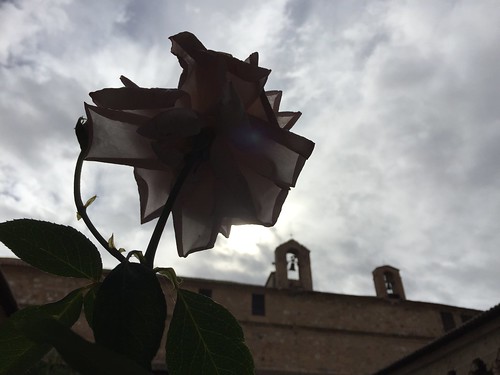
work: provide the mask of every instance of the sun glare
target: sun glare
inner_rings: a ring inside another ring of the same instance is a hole
[[[238,250],[239,253],[252,254],[258,254],[258,249],[257,244],[262,243],[272,243],[272,235],[268,228],[255,225],[245,225],[241,226],[233,226],[231,229],[231,233],[229,238],[225,240],[228,247]]]

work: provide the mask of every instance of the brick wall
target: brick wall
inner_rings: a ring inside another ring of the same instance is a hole
[[[435,304],[364,296],[355,296],[307,291],[297,291],[220,281],[185,278],[182,287],[197,292],[201,288],[211,290],[213,299],[227,308],[236,316],[243,328],[248,345],[253,354],[257,369],[263,374],[278,371],[283,374],[334,374],[357,375],[368,374],[408,354],[444,333],[440,311],[451,312],[457,321],[462,314],[475,315],[477,311]],[[86,281],[77,279],[58,277],[44,273],[13,259],[0,259],[0,266],[20,307],[35,304],[41,304],[61,299],[70,291],[85,285]],[[265,315],[253,315],[252,310],[252,294],[264,295]],[[167,299],[168,311],[167,326],[173,310],[173,298],[172,289],[168,281],[162,279],[162,285]],[[88,339],[93,337],[84,319],[80,319],[75,327],[76,331]],[[165,362],[162,348],[155,360],[159,367]]]

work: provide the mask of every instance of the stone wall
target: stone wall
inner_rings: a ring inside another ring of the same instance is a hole
[[[380,372],[380,375],[401,375],[405,374],[420,375],[436,374],[457,375],[500,375],[500,304],[482,314],[477,316],[466,324],[454,330],[434,341],[432,343],[407,357],[402,359]]]
[[[247,285],[192,279],[185,279],[183,286],[194,291],[201,287],[212,290],[212,298],[225,306],[237,317],[243,327],[248,344],[252,351],[258,368],[270,370],[286,370],[294,373],[357,374],[368,374],[389,364],[423,346],[443,334],[444,330],[441,318],[441,311],[451,312],[458,322],[461,315],[473,316],[477,311],[436,304],[362,296],[356,296],[304,291],[283,290]],[[265,316],[252,315],[252,294],[265,294]]]
[[[441,311],[450,312],[458,322],[462,315],[475,315],[478,311],[442,305],[368,296],[355,296],[295,290],[282,289],[220,281],[185,278],[181,287],[198,292],[203,288],[205,293],[210,292],[213,299],[227,308],[236,316],[243,328],[248,345],[254,356],[258,374],[331,374],[358,375],[369,374],[423,346],[444,333]],[[49,275],[13,259],[0,259],[0,267],[9,283],[20,307],[51,302],[61,299],[70,291],[85,285],[87,281]],[[170,283],[162,278],[162,285],[167,299],[168,311],[167,326],[173,310],[174,297]],[[76,331],[88,339],[92,339],[92,334],[85,321],[81,318],[75,327]],[[156,365],[160,367],[164,364],[163,345],[156,359]],[[262,296],[257,299],[265,305],[252,306],[253,295]]]

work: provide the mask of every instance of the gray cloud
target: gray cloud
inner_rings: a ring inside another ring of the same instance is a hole
[[[303,111],[295,131],[318,142],[315,150],[284,207],[276,227],[252,235],[235,233],[229,240],[219,239],[215,249],[177,260],[171,225],[163,238],[157,263],[176,267],[181,274],[263,284],[272,268],[273,249],[292,236],[311,250],[315,288],[322,291],[374,295],[370,271],[383,263],[401,268],[408,298],[481,308],[496,304],[499,262],[495,256],[500,239],[496,225],[500,217],[498,153],[500,107],[496,104],[500,95],[498,6],[487,2],[413,2],[289,1],[240,3],[227,1],[174,3],[128,1],[119,3],[54,1],[42,7],[33,0],[0,3],[0,80],[4,84],[0,97],[0,196],[0,220],[29,216],[73,225],[88,234],[81,223],[75,221],[71,190],[72,170],[78,149],[72,130],[89,92],[107,86],[118,86],[121,73],[145,86],[175,87],[180,69],[166,37],[187,29],[198,35],[208,48],[227,51],[242,59],[257,49],[263,66],[273,69],[267,88],[284,90],[282,109]],[[84,196],[99,195],[90,213],[105,236],[115,233],[118,245],[129,249],[144,248],[154,224],[139,227],[137,191],[131,169],[87,163],[84,175]],[[113,265],[112,259],[104,255],[106,265]]]

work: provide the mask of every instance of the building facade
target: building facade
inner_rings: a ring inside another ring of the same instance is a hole
[[[451,375],[500,375],[500,304],[474,317],[465,324],[450,331],[436,340],[377,372],[375,375],[430,375],[434,374]]]
[[[183,278],[182,287],[208,296],[231,311],[242,326],[247,344],[253,355],[258,375],[326,374],[345,375],[371,374],[423,347],[450,330],[479,313],[479,311],[451,306],[407,300],[399,270],[390,266],[379,267],[373,271],[375,296],[360,296],[318,292],[314,291],[309,250],[292,240],[278,246],[275,252],[275,270],[264,285],[253,285],[222,281],[193,278]],[[16,259],[1,259],[0,266],[20,307],[42,304],[63,298],[70,291],[84,285],[85,281],[48,275]],[[162,286],[167,299],[169,319],[173,310],[172,301],[176,298],[169,282],[162,280]],[[82,318],[73,329],[91,341],[93,335]],[[164,355],[161,349],[155,361],[156,369],[164,369]],[[291,277],[294,268],[297,276]]]

